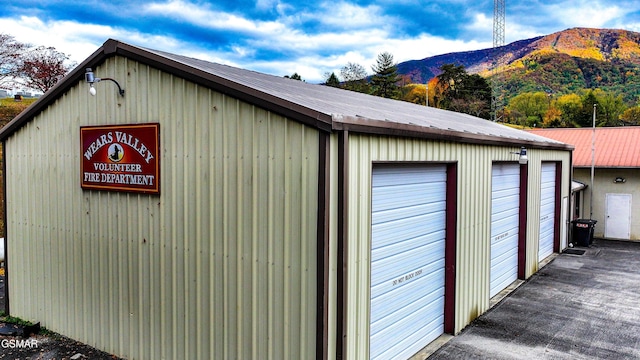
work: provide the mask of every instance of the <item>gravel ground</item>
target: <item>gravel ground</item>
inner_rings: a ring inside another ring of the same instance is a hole
[[[41,360],[82,360],[80,359],[111,360],[118,359],[118,357],[108,354],[76,341],[57,334],[39,335],[32,336],[26,339],[19,337],[0,336],[0,359]]]
[[[107,360],[121,359],[84,344],[55,333],[46,332],[26,338],[19,336],[4,336],[0,335],[0,359],[15,360]],[[0,274],[0,309],[4,309],[4,275],[2,270]],[[4,325],[4,318],[0,318],[0,326]]]

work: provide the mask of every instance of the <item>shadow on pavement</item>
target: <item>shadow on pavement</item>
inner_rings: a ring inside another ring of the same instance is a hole
[[[501,302],[473,322],[460,333],[431,355],[430,359],[640,359],[640,254],[640,243],[596,239],[591,246],[574,248],[585,252],[573,251],[559,255]]]

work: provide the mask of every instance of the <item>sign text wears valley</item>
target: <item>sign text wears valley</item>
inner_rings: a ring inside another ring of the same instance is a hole
[[[159,193],[159,162],[157,156],[158,152],[159,124],[142,124],[138,125],[124,125],[81,127],[82,165],[81,163],[82,187],[86,189],[92,189],[118,191],[128,191],[148,193]]]

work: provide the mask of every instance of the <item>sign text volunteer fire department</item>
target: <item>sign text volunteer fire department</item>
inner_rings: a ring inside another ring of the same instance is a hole
[[[157,157],[158,145],[159,124],[139,124],[135,125],[117,125],[81,127],[82,163],[82,188],[89,189],[151,193],[159,193],[159,165]]]

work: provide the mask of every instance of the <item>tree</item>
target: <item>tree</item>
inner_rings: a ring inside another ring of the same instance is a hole
[[[331,74],[326,73],[325,76],[326,80],[325,81],[325,85],[332,87],[340,87],[340,82],[338,78],[333,71]]]
[[[593,91],[599,107],[599,111],[601,118],[598,122],[603,126],[617,126],[621,125],[620,116],[624,112],[626,107],[624,103],[622,95],[615,95],[612,93],[599,90]]]
[[[5,89],[11,89],[15,84],[15,79],[19,74],[19,70],[21,66],[23,53],[28,49],[28,45],[17,41],[13,36],[5,34],[0,34],[0,88]]]
[[[554,106],[550,106],[546,113],[545,113],[542,126],[545,127],[551,127],[555,128],[562,127],[567,127],[567,124],[563,121],[562,113],[558,108]]]
[[[628,125],[640,125],[640,106],[637,106],[629,108],[620,115],[620,119],[623,124]]]
[[[443,108],[441,102],[443,99],[443,86],[439,82],[437,76],[428,81],[427,90],[427,100],[428,98],[427,104],[432,107]]]
[[[283,77],[287,78],[291,78],[290,79],[302,81],[302,79],[300,75],[296,72],[293,73],[295,74],[293,74],[289,76],[290,75],[286,75]]]
[[[601,126],[602,117],[598,114],[602,112],[601,107],[596,96],[595,95],[594,91],[591,90],[582,97],[581,108],[579,109],[578,116],[575,120],[576,126],[581,127],[593,127],[593,119],[594,105],[596,105],[596,126]]]
[[[520,124],[524,125],[535,126],[544,123],[544,118],[548,111],[550,106],[550,99],[547,93],[541,92],[537,92],[533,93],[529,92],[527,93],[523,93],[516,96],[511,99],[508,106],[512,113],[519,115],[521,119],[516,119]]]
[[[46,92],[68,73],[76,64],[67,64],[69,58],[66,54],[59,52],[54,47],[38,47],[25,53],[19,69],[19,76],[23,81],[25,86],[32,89]]]
[[[403,100],[409,102],[421,105],[426,105],[426,95],[427,90],[426,85],[422,84],[409,84],[404,87],[406,93],[403,98]]]
[[[491,89],[486,79],[476,74],[469,75],[463,65],[446,64],[441,67],[442,73],[436,77],[437,83],[432,86],[430,81],[430,87],[429,92],[433,87],[433,104],[437,107],[454,111],[461,112],[484,118],[489,120],[490,115]]]
[[[374,74],[371,79],[371,83],[373,90],[373,94],[379,96],[387,98],[397,98],[398,94],[398,88],[397,83],[399,79],[397,66],[394,62],[393,55],[387,52],[383,52],[377,56],[376,64],[371,67],[374,72]]]
[[[344,81],[344,89],[365,93],[369,93],[369,85],[366,80],[367,76],[366,69],[361,65],[354,63],[349,62],[348,64],[341,69],[341,76]]]
[[[438,94],[440,107],[444,109],[450,109],[451,102],[454,98],[458,98],[458,91],[463,83],[463,79],[467,74],[465,68],[461,65],[457,66],[453,64],[445,64],[439,69],[443,72],[436,77],[439,85]]]
[[[467,108],[464,112],[479,117],[487,119],[490,119],[491,88],[486,79],[477,74],[471,74],[473,75],[468,75],[463,78],[462,91],[460,92],[461,96],[467,103]]]
[[[565,126],[562,127],[575,127],[577,124],[577,119],[579,118],[582,107],[582,104],[580,96],[576,94],[568,94],[559,97],[556,102],[556,107],[561,111],[562,115],[562,121]]]

